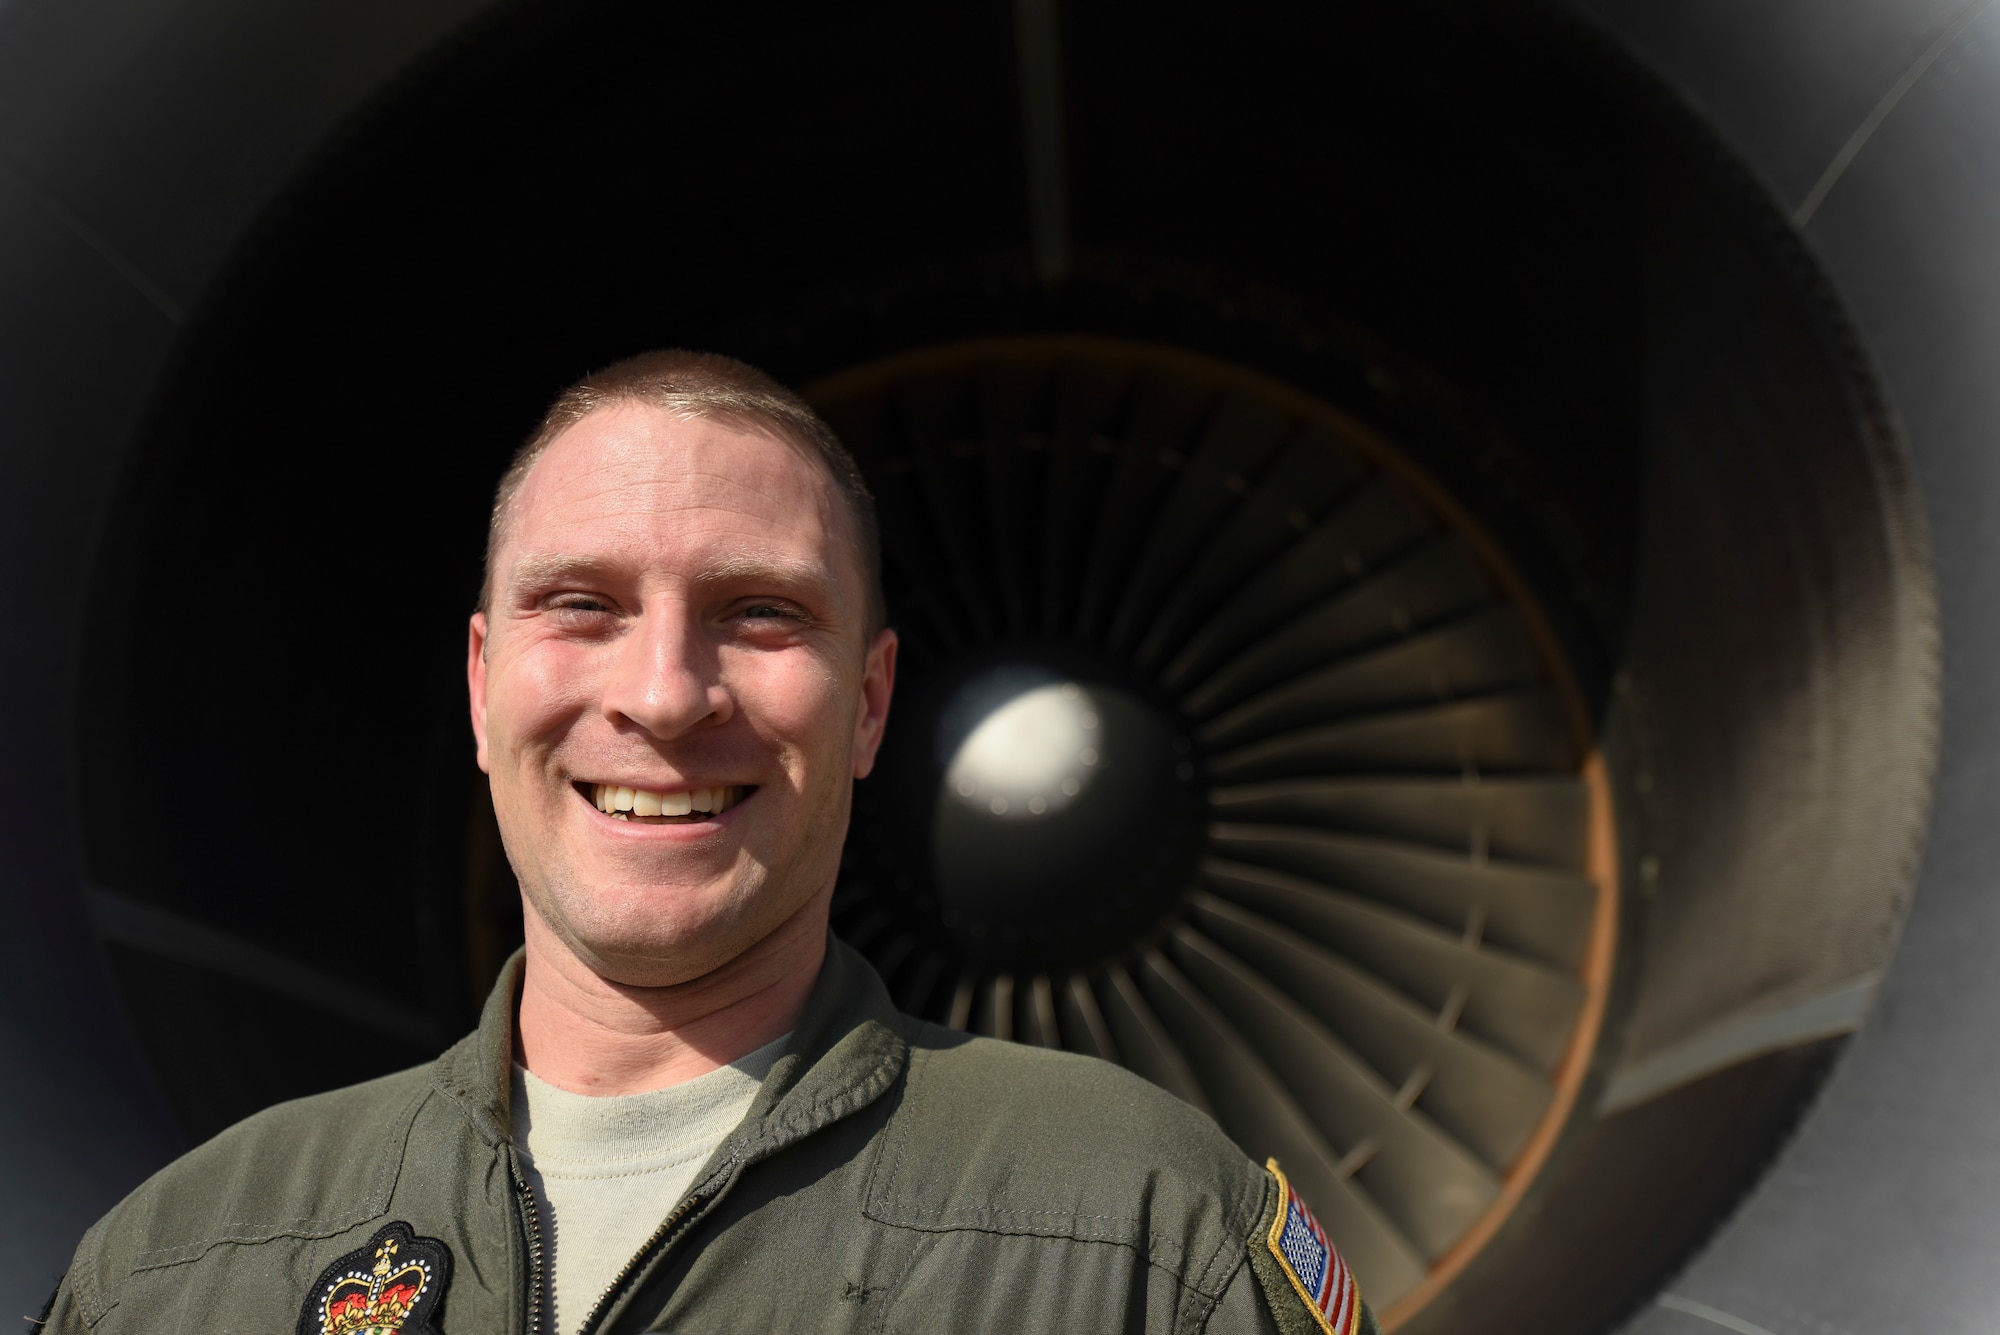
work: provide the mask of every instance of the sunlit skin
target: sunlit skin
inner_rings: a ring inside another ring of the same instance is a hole
[[[595,411],[554,440],[531,470],[496,552],[487,609],[471,618],[467,671],[479,766],[488,774],[503,840],[523,888],[527,962],[517,1030],[520,1060],[543,1080],[581,1093],[618,1094],[661,1088],[707,1072],[779,1037],[792,1027],[818,974],[853,782],[871,770],[887,718],[897,647],[893,631],[868,637],[866,585],[846,514],[825,471],[798,447],[760,429],[627,403]],[[589,800],[595,782],[663,792],[735,784],[755,791],[721,816],[689,824],[618,821]]]

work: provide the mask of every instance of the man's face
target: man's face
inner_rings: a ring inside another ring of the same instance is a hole
[[[870,771],[887,714],[896,643],[889,631],[866,644],[866,590],[848,519],[826,473],[797,448],[761,431],[629,403],[597,410],[552,441],[528,475],[494,561],[488,611],[472,617],[468,663],[472,723],[504,840],[534,915],[596,973],[619,982],[650,987],[692,980],[730,961],[832,888],[855,779]]]

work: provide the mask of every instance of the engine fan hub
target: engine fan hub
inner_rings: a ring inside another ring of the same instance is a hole
[[[996,970],[1041,971],[1089,962],[1125,948],[1171,910],[1194,875],[1205,800],[1191,741],[1164,712],[1119,685],[1072,677],[1035,662],[1011,662],[978,672],[950,693],[937,723],[929,847],[938,921],[967,959]]]

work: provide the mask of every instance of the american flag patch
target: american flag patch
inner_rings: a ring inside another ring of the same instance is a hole
[[[1278,1182],[1281,1203],[1266,1243],[1292,1284],[1328,1335],[1356,1335],[1360,1322],[1361,1301],[1357,1283],[1343,1258],[1330,1242],[1321,1226],[1273,1159],[1266,1164]]]

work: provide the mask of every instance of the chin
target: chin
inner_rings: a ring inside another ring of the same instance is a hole
[[[568,930],[564,934],[595,960],[606,977],[633,986],[660,986],[695,978],[741,953],[763,933],[748,910],[755,897],[736,885],[674,886],[642,882],[607,894],[600,891],[583,903],[570,902],[559,915]]]
[[[603,937],[588,943],[598,962],[600,974],[611,981],[633,987],[663,987],[693,982],[743,956],[764,933],[756,927],[731,920],[691,926],[685,931],[660,931],[657,925],[634,925],[633,930]]]

